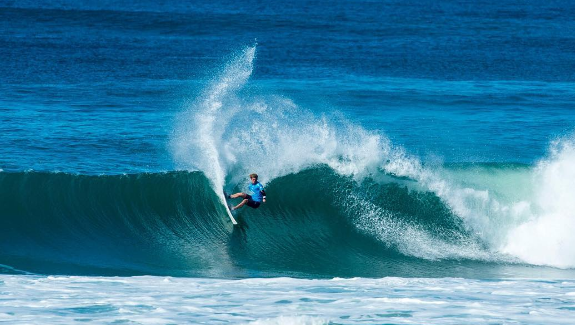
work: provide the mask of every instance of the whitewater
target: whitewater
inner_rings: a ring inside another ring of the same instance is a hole
[[[293,324],[309,325],[330,324],[411,324],[415,323],[436,324],[459,324],[463,323],[486,324],[501,323],[544,324],[570,324],[575,302],[575,281],[506,280],[488,281],[453,278],[434,279],[402,278],[367,279],[363,278],[316,280],[285,278],[229,280],[159,277],[74,277],[54,276],[44,277],[32,276],[26,277],[2,276],[1,287],[11,294],[0,301],[0,321],[12,324],[28,324],[32,323],[53,324],[88,322],[98,324],[122,323],[155,324],[185,323],[236,324],[264,324],[268,325]]]

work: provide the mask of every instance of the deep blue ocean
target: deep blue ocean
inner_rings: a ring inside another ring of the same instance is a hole
[[[0,1],[0,323],[75,322],[312,324],[451,323],[567,323],[575,306],[575,34],[575,3],[568,1],[289,1]],[[221,191],[245,191],[250,173],[257,172],[269,198],[257,211],[245,207],[236,216],[240,225],[231,225]],[[260,300],[263,309],[242,305],[245,300]]]

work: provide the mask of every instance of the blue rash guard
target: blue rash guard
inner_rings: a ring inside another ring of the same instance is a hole
[[[258,182],[254,183],[256,184],[249,184],[248,189],[252,192],[251,197],[251,199],[255,202],[262,202],[263,198],[265,194],[264,188],[262,184]]]

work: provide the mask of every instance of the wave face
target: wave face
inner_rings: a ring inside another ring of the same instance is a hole
[[[220,277],[309,276],[488,276],[518,262],[512,256],[498,252],[483,235],[474,231],[435,193],[421,189],[413,180],[386,174],[365,178],[361,183],[348,176],[342,176],[327,166],[319,166],[277,178],[267,184],[269,200],[262,208],[255,210],[245,208],[238,216],[239,226],[233,227],[229,221],[219,197],[212,189],[210,182],[202,172],[178,172],[147,174],[90,176],[40,172],[0,173],[0,239],[0,270],[4,273],[30,272],[52,274],[136,275],[141,274]],[[477,179],[485,181],[491,173],[504,173],[513,178],[530,170],[523,166],[460,166],[449,169],[452,176],[482,172]],[[243,183],[233,189],[241,190]],[[514,227],[515,231],[528,231]]]
[[[267,189],[270,200],[259,210],[243,209],[238,217],[241,226],[232,228],[220,200],[202,172],[182,172],[105,176],[91,176],[36,172],[0,173],[0,204],[3,208],[0,217],[0,262],[7,266],[1,271],[11,273],[15,270],[54,274],[158,274],[212,276],[239,276],[291,274],[314,275],[375,276],[410,273],[406,265],[416,263],[429,264],[438,258],[433,251],[410,255],[414,246],[440,243],[446,247],[477,244],[458,218],[433,193],[412,191],[396,182],[380,184],[368,179],[360,185],[351,178],[339,175],[327,167],[317,167],[275,179],[269,183]],[[372,223],[380,228],[368,229],[365,209],[371,209],[372,216],[387,224]]]
[[[144,174],[121,176],[87,176],[58,173],[0,173],[2,213],[0,217],[2,237],[2,263],[35,272],[50,273],[102,272],[116,274],[125,271],[129,273],[178,273],[177,268],[202,269],[210,255],[199,251],[207,248],[209,242],[217,247],[224,230],[225,220],[212,217],[221,212],[222,207],[216,205],[215,195],[209,190],[207,180],[198,174],[175,173],[161,174]],[[188,258],[191,253],[195,258]]]

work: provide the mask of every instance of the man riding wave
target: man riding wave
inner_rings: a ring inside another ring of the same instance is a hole
[[[264,188],[262,184],[258,182],[258,175],[254,173],[249,175],[251,182],[251,184],[247,187],[252,194],[243,193],[243,192],[233,194],[228,196],[228,198],[236,198],[241,197],[244,199],[236,206],[231,208],[231,210],[236,210],[247,204],[250,207],[256,209],[260,206],[262,202],[265,203],[266,201],[266,194]]]

